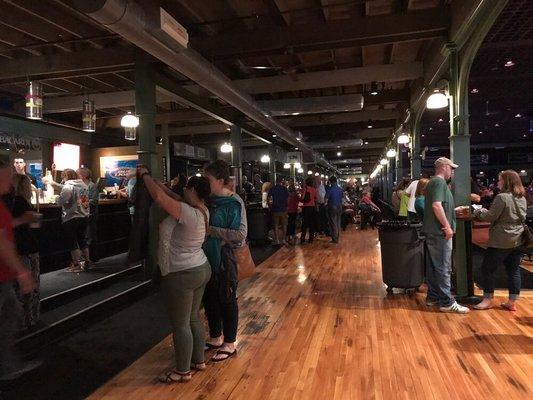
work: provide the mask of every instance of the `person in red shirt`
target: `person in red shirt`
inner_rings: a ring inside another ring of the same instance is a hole
[[[305,182],[305,185],[302,191],[301,196],[303,205],[302,210],[302,224],[300,240],[300,244],[304,244],[306,238],[307,230],[309,230],[309,237],[308,242],[312,243],[314,239],[315,233],[316,213],[316,197],[317,193],[314,184],[314,180],[312,177],[308,177]]]
[[[14,288],[13,281],[17,281],[20,288],[20,293],[25,294],[34,289],[30,271],[24,267],[16,251],[13,229],[13,220],[8,210],[2,201],[0,201],[0,380],[10,380],[18,377],[39,365],[39,362],[27,363],[23,365],[19,362],[14,350],[14,339],[19,327],[22,310],[21,305],[17,298]],[[12,183],[13,167],[0,159],[0,196],[10,191]]]

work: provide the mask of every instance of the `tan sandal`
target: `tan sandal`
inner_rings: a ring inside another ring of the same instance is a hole
[[[206,370],[207,366],[206,366],[205,362],[201,363],[191,363],[191,369],[197,370],[198,371],[202,371]]]
[[[162,383],[168,383],[166,384],[175,383],[182,383],[190,381],[192,379],[192,375],[190,371],[186,372],[179,372],[175,370],[172,370],[159,375],[158,380]]]

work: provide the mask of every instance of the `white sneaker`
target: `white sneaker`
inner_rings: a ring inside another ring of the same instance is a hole
[[[469,313],[470,309],[466,307],[462,306],[456,302],[453,303],[453,304],[447,307],[440,307],[440,311],[443,312],[455,313],[464,314]]]

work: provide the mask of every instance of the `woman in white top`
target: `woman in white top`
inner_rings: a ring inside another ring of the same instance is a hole
[[[191,177],[184,188],[184,202],[162,183],[155,181],[144,167],[139,167],[138,176],[145,184],[153,200],[170,215],[160,223],[160,227],[158,259],[162,277],[161,284],[162,292],[169,314],[173,328],[173,338],[176,364],[175,368],[160,375],[159,380],[166,383],[190,381],[191,377],[191,369],[205,370],[204,356],[205,338],[203,322],[199,315],[200,307],[205,287],[211,276],[211,267],[202,248],[205,238],[208,225],[208,210],[204,203],[210,196],[210,185],[208,179],[203,177]]]

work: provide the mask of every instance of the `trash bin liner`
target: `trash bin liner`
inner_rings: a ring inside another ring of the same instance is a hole
[[[424,273],[424,243],[423,239],[420,235],[421,224],[410,224],[406,221],[390,221],[378,223],[379,238],[381,246],[381,251],[382,271],[383,281],[390,289],[395,288],[417,288],[423,283]]]

